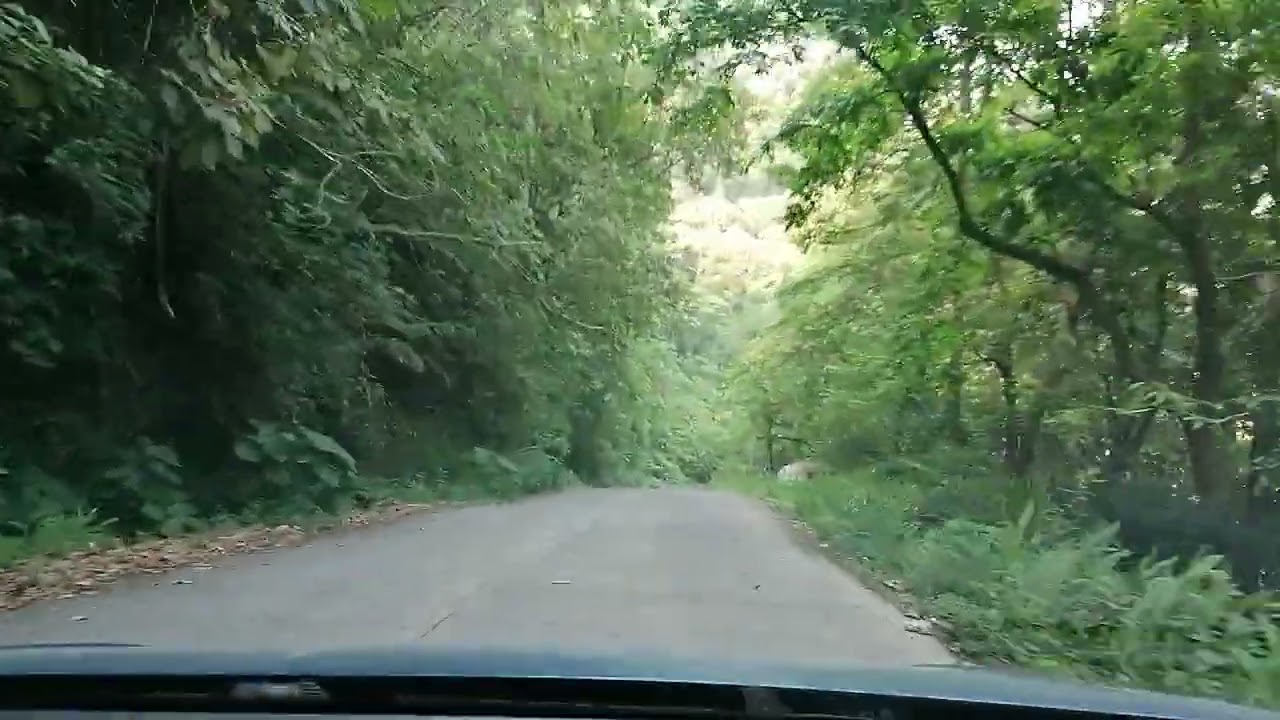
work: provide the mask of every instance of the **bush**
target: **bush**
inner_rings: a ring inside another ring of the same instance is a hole
[[[9,523],[0,539],[0,568],[8,567],[28,557],[46,555],[61,555],[106,541],[110,536],[112,521],[99,519],[94,511],[44,516],[29,524]]]
[[[481,447],[476,447],[458,466],[455,472],[469,479],[467,485],[473,487],[476,494],[503,499],[511,499],[534,493],[567,487],[576,481],[575,476],[556,459],[536,449],[527,449],[517,453],[512,457]]]
[[[957,650],[976,660],[996,660],[1082,679],[1218,698],[1280,708],[1280,632],[1270,619],[1279,606],[1269,595],[1241,593],[1217,555],[1192,557],[1181,561],[1140,559],[1120,547],[1114,525],[1084,532],[1055,510],[1035,516],[1027,511],[1015,521],[987,522],[957,517],[930,528],[918,522],[920,491],[900,480],[888,481],[868,471],[797,484],[767,486],[766,491],[841,552],[863,558],[874,569],[900,577],[925,610],[941,620]]]
[[[1097,483],[1089,494],[1085,511],[1118,525],[1118,539],[1127,548],[1138,554],[1186,560],[1203,551],[1222,555],[1242,588],[1252,591],[1275,585],[1275,578],[1280,576],[1280,538],[1274,531],[1275,517],[1271,515],[1239,517],[1229,509],[1171,493],[1171,483],[1151,480],[1139,480],[1125,483]]]
[[[617,6],[583,17],[574,4],[547,4],[535,23],[522,2],[486,3],[442,21],[397,2],[347,3],[350,13],[308,13],[309,3],[244,3],[244,12],[208,14],[201,3],[152,3],[144,39],[130,4],[53,1],[0,4],[0,341],[0,519],[24,528],[89,507],[114,520],[120,534],[180,534],[223,522],[297,518],[371,500],[358,470],[376,477],[415,474],[469,484],[468,469],[502,494],[557,487],[572,479],[553,457],[512,455],[513,471],[491,458],[459,459],[477,445],[503,451],[571,439],[594,483],[613,479],[596,457],[605,446],[636,456],[695,426],[697,393],[680,384],[675,350],[666,339],[686,319],[686,275],[666,250],[671,176],[659,158],[676,142],[636,78],[649,37],[637,30],[638,9]],[[583,100],[610,119],[603,127],[577,121]],[[669,411],[655,397],[689,401]],[[652,405],[642,424],[629,419]]]

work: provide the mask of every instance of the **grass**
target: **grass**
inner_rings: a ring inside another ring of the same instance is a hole
[[[1075,528],[1057,513],[1023,514],[1011,520],[952,517],[927,526],[919,521],[923,508],[936,503],[937,485],[903,476],[889,479],[869,470],[786,485],[761,476],[734,475],[720,478],[717,484],[770,501],[784,512],[806,523],[835,554],[855,559],[875,576],[893,578],[923,612],[939,619],[951,645],[964,657],[978,663],[1004,663],[1086,681],[1210,697],[1280,709],[1280,632],[1270,618],[1280,608],[1271,596],[1241,594],[1216,557],[1204,557],[1179,570],[1169,562],[1136,562],[1116,546],[1109,528]]]
[[[115,530],[112,519],[99,517],[93,510],[46,515],[20,527],[14,524],[5,535],[0,535],[0,571],[31,560],[54,560],[84,550],[140,543],[162,537],[194,537],[229,532],[257,526],[293,525],[308,533],[332,529],[360,511],[393,503],[410,504],[456,504],[469,502],[514,500],[533,494],[561,489],[578,482],[571,475],[532,463],[509,467],[493,467],[475,462],[464,480],[422,474],[401,478],[364,478],[355,492],[328,509],[288,505],[249,508],[240,514],[188,520],[180,529],[161,536],[139,535],[126,542]]]
[[[26,526],[13,528],[17,533],[0,537],[0,569],[7,568],[27,558],[41,556],[58,556],[109,542],[113,536],[110,530],[110,522],[99,519],[93,511],[48,516]]]

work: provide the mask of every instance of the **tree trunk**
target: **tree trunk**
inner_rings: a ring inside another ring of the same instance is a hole
[[[1191,389],[1198,406],[1198,413],[1216,417],[1224,412],[1223,404],[1226,399],[1226,368],[1220,295],[1211,239],[1203,217],[1201,185],[1205,171],[1204,165],[1205,123],[1202,96],[1203,77],[1194,60],[1211,52],[1200,0],[1185,0],[1184,9],[1189,20],[1187,61],[1182,80],[1184,104],[1183,147],[1179,163],[1183,181],[1179,193],[1182,230],[1177,238],[1191,282],[1196,292],[1193,307],[1195,339]],[[1206,498],[1225,499],[1238,492],[1238,478],[1230,456],[1227,434],[1223,424],[1183,420],[1193,484],[1198,495]]]
[[[1250,468],[1247,478],[1248,500],[1247,509],[1250,515],[1257,516],[1267,510],[1275,502],[1277,481],[1280,469],[1272,467],[1280,458],[1277,454],[1280,449],[1280,407],[1274,401],[1264,401],[1250,412],[1253,437],[1250,449]]]
[[[1066,283],[1075,289],[1081,309],[1106,338],[1113,359],[1115,376],[1128,385],[1145,379],[1133,350],[1133,340],[1121,319],[1119,305],[1104,293],[1087,270],[1054,253],[1044,251],[1036,246],[1019,242],[993,231],[975,213],[966,189],[961,165],[953,160],[935,134],[920,99],[899,85],[895,78],[866,47],[851,42],[850,46],[858,57],[881,77],[896,97],[912,128],[917,132],[942,175],[956,212],[959,233],[993,254],[1022,262],[1057,282]],[[1120,457],[1109,456],[1107,464],[1122,474],[1128,473],[1129,463],[1146,435],[1144,423],[1136,425],[1140,432],[1126,432],[1112,447],[1125,453]]]
[[[588,390],[569,410],[569,449],[567,458],[569,467],[581,480],[590,484],[594,484],[601,480],[603,468],[599,431],[605,403],[603,393],[598,390]]]
[[[1280,486],[1280,468],[1272,468],[1273,464],[1280,462],[1280,403],[1269,399],[1258,400],[1249,410],[1252,438],[1249,457],[1250,465],[1246,478],[1247,510],[1251,515],[1256,515],[1273,504],[1277,498],[1277,490]],[[1258,276],[1257,286],[1261,292],[1260,321],[1250,336],[1251,346],[1247,354],[1253,385],[1257,392],[1265,396],[1274,396],[1280,392],[1280,279],[1275,273],[1265,272]],[[1280,239],[1280,219],[1272,229],[1276,237]]]
[[[1263,399],[1249,411],[1253,435],[1250,450],[1250,466],[1246,480],[1249,514],[1255,517],[1267,511],[1274,511],[1280,488],[1280,467],[1273,468],[1271,464],[1280,463],[1280,403]],[[1250,351],[1246,354],[1250,361],[1254,388],[1263,395],[1275,395],[1280,392],[1280,273],[1263,271],[1256,275],[1256,286],[1260,293],[1260,322],[1252,334]],[[1267,112],[1269,134],[1270,168],[1267,190],[1273,199],[1280,198],[1280,99],[1272,97]],[[1272,255],[1280,251],[1280,210],[1272,206],[1267,226]]]
[[[957,350],[952,353],[946,372],[946,404],[944,414],[945,431],[950,440],[960,446],[966,445],[968,441],[968,434],[965,427],[963,413],[963,392],[964,376],[962,364],[963,360],[962,351]]]
[[[1004,409],[1001,430],[1000,448],[1002,462],[1007,472],[1013,477],[1020,478],[1024,476],[1029,466],[1024,445],[1024,428],[1019,406],[1019,395],[1017,379],[1014,373],[1011,348],[1006,343],[984,358],[998,374]]]
[[[776,417],[773,412],[769,412],[766,416],[764,437],[768,471],[772,473],[778,470],[775,451],[775,437]]]

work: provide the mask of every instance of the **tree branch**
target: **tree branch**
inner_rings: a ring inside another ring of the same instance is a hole
[[[1012,367],[1005,360],[992,356],[980,353],[979,358],[993,366],[1002,379],[1011,380],[1013,376]]]
[[[1026,123],[1035,129],[1051,133],[1050,126],[1042,121],[1037,120],[1019,112],[1012,108],[1006,108],[1005,112],[1011,117]]]
[[[1152,343],[1149,347],[1148,368],[1154,371],[1160,366],[1160,360],[1163,355],[1165,342],[1170,321],[1167,305],[1168,285],[1168,274],[1162,272],[1156,280],[1153,290],[1157,321],[1156,328]]]
[[[961,33],[960,37],[977,46],[978,50],[989,58],[994,60],[1033,93],[1049,104],[1056,116],[1062,116],[1060,99],[1024,74],[1017,66],[1015,62],[1002,54],[993,45],[967,33]]]
[[[958,225],[962,234],[991,251],[1020,261],[1061,282],[1068,283],[1076,287],[1082,304],[1093,312],[1096,322],[1112,339],[1111,344],[1118,374],[1130,381],[1138,379],[1137,369],[1133,359],[1131,338],[1120,321],[1119,313],[1103,296],[1086,270],[1071,264],[1054,255],[998,237],[983,226],[973,214],[957,169],[935,136],[919,100],[908,96],[888,70],[859,44],[853,48],[858,57],[877,73],[897,98],[912,125],[926,146],[932,159],[942,172],[958,216]]]
[[[808,447],[812,448],[813,443],[803,438],[776,434],[771,435],[774,439],[786,441],[794,443],[802,444]]]
[[[1031,247],[1007,241],[994,235],[979,223],[973,215],[958,172],[934,134],[919,102],[908,97],[884,67],[861,46],[855,48],[856,55],[877,72],[890,88],[907,114],[912,125],[925,144],[932,158],[943,174],[958,215],[959,228],[964,235],[992,251],[1026,263],[1060,281],[1079,286],[1091,284],[1085,271],[1054,256]]]
[[[1086,165],[1078,167],[1081,178],[1118,204],[1141,212],[1149,217],[1171,236],[1184,249],[1195,239],[1180,223],[1156,206],[1156,200],[1126,193],[1108,182],[1103,174],[1095,168]],[[1037,130],[1048,133],[1063,142],[1079,147],[1081,142],[1069,137],[1065,137],[1049,124],[1036,120],[1007,107],[1006,112],[1009,116],[1028,124]]]

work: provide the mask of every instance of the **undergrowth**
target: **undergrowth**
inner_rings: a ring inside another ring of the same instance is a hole
[[[1280,707],[1280,631],[1271,619],[1279,606],[1269,594],[1240,592],[1217,556],[1201,556],[1189,562],[1139,560],[1117,546],[1114,527],[1081,530],[1057,512],[1023,513],[1014,520],[979,520],[955,517],[937,522],[924,512],[930,496],[918,486],[868,470],[786,485],[758,476],[721,477],[720,484],[770,500],[811,527],[832,550],[866,564],[872,572],[890,576],[930,615],[938,618],[955,650],[979,663],[1007,663],[1088,681],[1217,698],[1274,708]]]
[[[567,488],[579,482],[575,475],[549,456],[533,450],[508,456],[477,447],[470,454],[432,473],[422,472],[395,478],[360,475],[352,468],[341,489],[321,505],[306,497],[283,497],[255,503],[239,512],[216,514],[208,518],[184,518],[184,523],[163,523],[161,529],[151,533],[119,533],[116,518],[105,517],[95,509],[68,513],[55,508],[27,523],[8,522],[0,535],[0,570],[33,557],[59,557],[80,550],[116,543],[143,541],[152,537],[176,537],[256,525],[292,524],[307,530],[321,529],[357,511],[393,502],[412,503],[460,502],[484,500],[511,500],[533,494]]]

